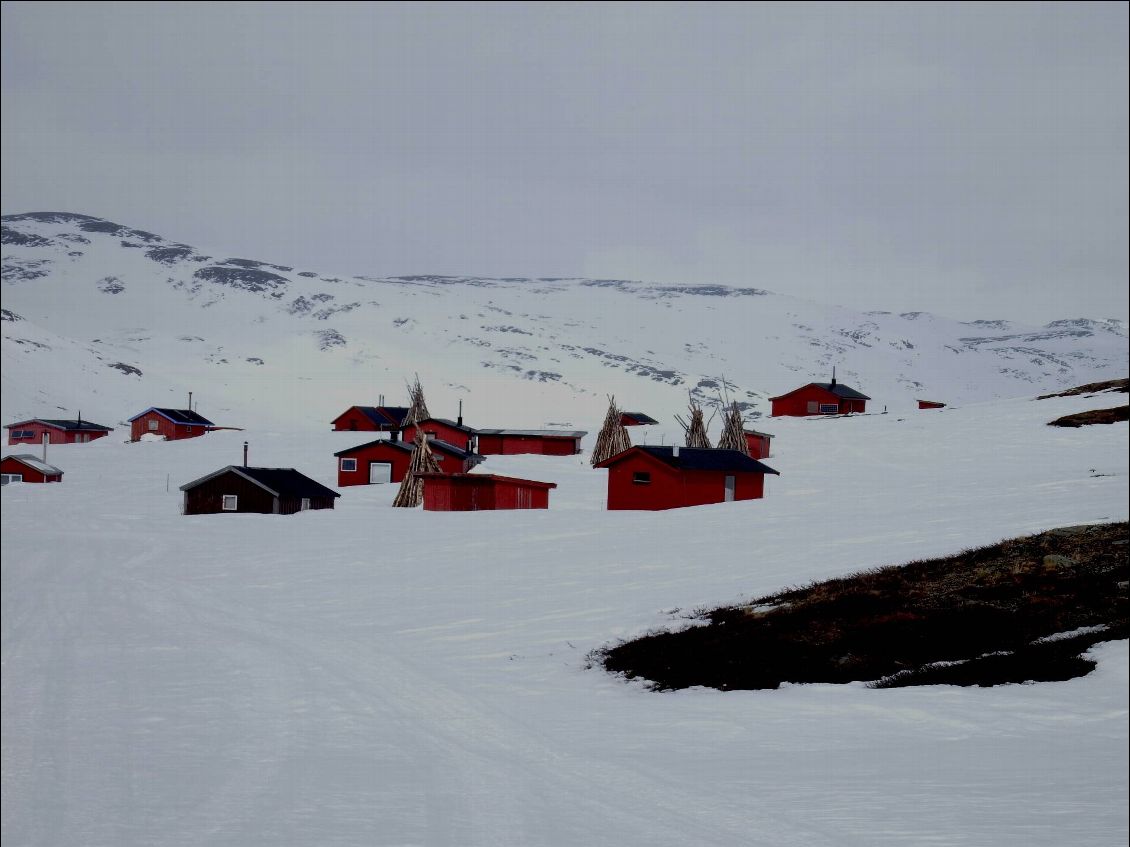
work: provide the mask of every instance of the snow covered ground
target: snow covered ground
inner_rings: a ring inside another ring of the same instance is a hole
[[[389,509],[393,487],[344,488],[335,510],[286,516],[180,516],[177,486],[240,458],[243,440],[250,440],[252,465],[292,466],[334,486],[334,451],[359,441],[356,434],[325,432],[327,425],[217,433],[187,442],[125,444],[123,430],[90,445],[52,446],[47,459],[66,471],[63,484],[3,488],[3,837],[13,845],[932,845],[1124,845],[1127,840],[1127,642],[1100,645],[1096,672],[1074,681],[977,689],[932,687],[876,691],[857,685],[788,686],[778,691],[653,693],[588,666],[589,651],[658,626],[682,626],[687,612],[854,570],[937,555],[1059,525],[1128,519],[1127,424],[1060,430],[1043,424],[1065,413],[1125,403],[1124,394],[998,401],[936,411],[764,422],[776,436],[765,500],[656,513],[603,512],[605,476],[580,457],[491,457],[479,470],[557,481],[549,511],[451,514]]]

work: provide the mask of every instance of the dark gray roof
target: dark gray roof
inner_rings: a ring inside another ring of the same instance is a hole
[[[838,396],[844,399],[860,399],[869,400],[871,398],[847,386],[840,383],[813,383],[813,384]]]
[[[584,437],[587,433],[586,431],[544,430],[495,429],[479,429],[476,434],[483,435],[509,435],[543,437],[552,437],[576,439]]]
[[[177,424],[191,425],[214,426],[213,422],[205,418],[194,411],[190,410],[165,408],[161,407],[152,407],[130,418],[131,422],[152,411],[158,413]]]
[[[49,425],[61,429],[71,431],[103,431],[107,432],[112,431],[112,428],[100,425],[84,420],[54,419],[44,419],[36,418],[8,425],[4,427],[9,429],[31,423],[39,423]]]
[[[628,449],[598,464],[597,467],[607,467],[627,457],[634,451],[640,451],[676,469],[699,470],[738,471],[780,475],[777,471],[762,463],[736,450],[678,447],[678,455],[674,455],[674,447],[640,445]]]
[[[338,493],[324,486],[292,468],[265,468],[238,466],[229,466],[180,487],[182,491],[189,490],[213,478],[229,471],[240,475],[256,483],[274,495],[280,497],[296,498],[339,497]]]
[[[743,432],[748,435],[754,435],[769,438],[775,437],[773,434],[766,433],[751,429],[744,429]]]
[[[363,449],[381,444],[410,453],[414,448],[414,441],[392,441],[388,439],[377,439],[334,453],[335,457],[348,456]],[[433,438],[428,441],[430,448],[464,459],[473,458],[483,459],[483,457],[440,439]]]
[[[435,421],[441,423],[469,434],[477,434],[478,430],[448,419],[434,417],[430,417],[424,420],[418,422],[421,426],[429,421]]]
[[[643,413],[637,412],[622,412],[622,417],[629,417],[636,421],[641,425],[651,425],[658,424],[658,421]]]
[[[376,406],[355,406],[360,411],[376,425],[384,427],[400,427],[410,408],[402,407]]]

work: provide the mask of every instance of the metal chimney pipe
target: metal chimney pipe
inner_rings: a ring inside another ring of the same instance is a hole
[[[243,467],[248,467],[248,443],[246,440],[243,444]]]
[[[188,411],[192,411],[192,402],[193,392],[190,391],[188,394]]]
[[[463,416],[462,411],[463,405],[463,401],[459,399],[459,409],[458,413],[457,424],[461,426],[463,425]]]
[[[672,454],[673,458],[678,458],[680,454],[680,449],[679,445],[674,445],[672,449]]]

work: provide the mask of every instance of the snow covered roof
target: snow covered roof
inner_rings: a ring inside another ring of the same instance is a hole
[[[191,410],[151,407],[130,418],[131,422],[151,412],[155,412],[177,424],[192,426],[214,426],[213,422]]]
[[[651,425],[658,424],[659,422],[646,414],[638,412],[621,412],[621,418],[628,418],[632,420],[638,425]]]
[[[41,473],[49,475],[62,475],[63,471],[56,467],[31,454],[13,454],[2,458],[15,460]]]
[[[750,429],[744,429],[743,432],[747,435],[753,435],[767,438],[771,438],[775,437],[774,435]]]
[[[258,485],[276,497],[339,497],[340,494],[308,477],[292,468],[264,468],[240,466],[228,466],[180,487],[181,491],[187,491],[229,471],[237,474]]]
[[[777,471],[762,463],[736,450],[723,449],[652,446],[637,445],[597,464],[596,467],[609,467],[627,458],[637,451],[641,452],[677,469],[693,470],[740,471],[780,475]]]
[[[60,419],[43,419],[35,418],[4,426],[10,429],[33,423],[37,423],[69,431],[98,431],[111,432],[112,428],[82,420]]]

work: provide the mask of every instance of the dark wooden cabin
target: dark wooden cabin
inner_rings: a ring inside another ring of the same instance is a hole
[[[291,468],[266,468],[239,466],[229,466],[182,486],[184,515],[231,513],[288,514],[309,510],[334,509],[334,500],[341,495]]]

